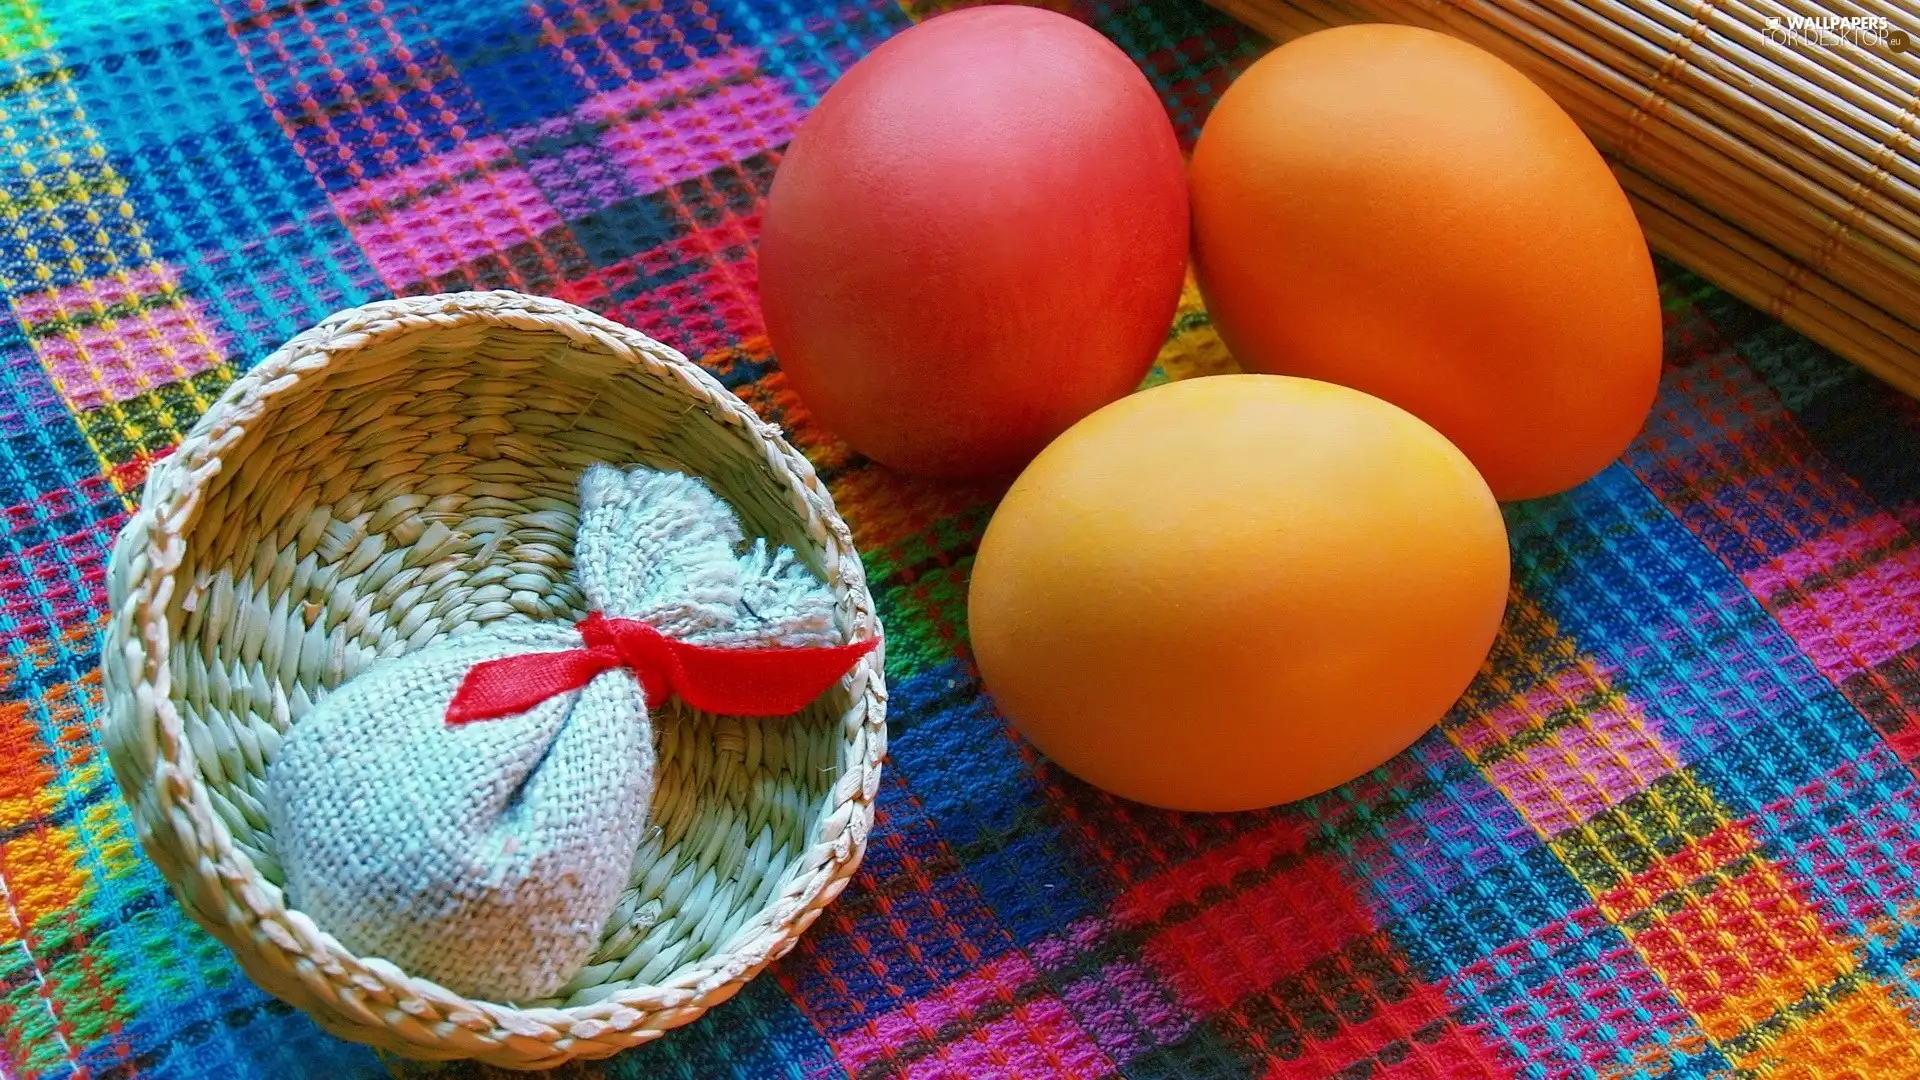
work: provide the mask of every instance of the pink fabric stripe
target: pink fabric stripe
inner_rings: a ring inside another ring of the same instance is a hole
[[[1558,674],[1527,692],[1524,696],[1483,714],[1472,715],[1453,727],[1450,732],[1456,741],[1468,754],[1477,756],[1523,732],[1539,726],[1554,713],[1598,692],[1602,683],[1585,668],[1575,667]],[[1604,681],[1603,671],[1598,678]]]
[[[1568,725],[1541,742],[1493,763],[1487,772],[1525,818],[1541,835],[1550,837],[1618,804],[1680,767],[1674,756],[1662,745],[1631,702],[1617,700],[1607,706],[1587,713],[1582,721]]]
[[[1773,607],[1776,619],[1827,678],[1837,681],[1868,670],[1920,642],[1920,545],[1908,546],[1798,599],[1781,592],[1785,585],[1817,573],[1836,574],[1850,556],[1881,550],[1905,535],[1898,520],[1881,513],[1779,558],[1774,564],[1748,576],[1748,585],[1758,593],[1792,601]]]
[[[24,296],[15,301],[16,314],[28,332],[57,320],[90,317],[104,320],[63,332],[51,332],[33,339],[33,348],[67,404],[77,412],[123,401],[222,364],[229,339],[199,300],[185,296],[123,315],[107,316],[107,307],[151,303],[165,290],[177,286],[177,272],[155,265],[117,278],[104,278],[54,291]]]
[[[943,1044],[936,1053],[909,1064],[897,1074],[907,1080],[1030,1080],[1039,1076],[1065,1080],[1099,1080],[1116,1075],[1116,1067],[1077,1026],[1067,1009],[1058,999],[1048,997],[1023,1004],[1004,1017],[968,1032],[965,1037]]]
[[[1877,513],[1810,541],[1782,554],[1766,565],[1742,575],[1743,584],[1765,601],[1813,576],[1825,574],[1865,552],[1877,552],[1904,538],[1907,532],[1901,521],[1888,513]]]
[[[739,49],[720,57],[589,98],[571,113],[512,129],[504,137],[513,148],[535,150],[525,164],[564,219],[571,221],[624,200],[659,190],[661,179],[652,168],[634,170],[636,132],[628,129],[642,118],[674,129],[675,134],[660,146],[642,144],[636,148],[648,155],[663,153],[690,136],[710,134],[712,111],[732,116],[727,103],[700,100],[728,83],[749,83],[757,73],[758,54]],[[749,156],[762,147],[751,140],[736,147],[737,158]],[[684,152],[667,176],[683,179],[687,176]],[[586,140],[578,139],[582,127],[607,129]],[[543,140],[558,140],[563,149],[540,145]],[[608,153],[609,144],[621,148],[617,154]]]
[[[433,173],[422,175],[418,170],[381,180],[335,197],[335,203],[367,257],[387,285],[396,289],[411,283],[436,279],[481,258],[536,239],[562,222],[527,172],[516,167],[496,169],[395,208],[388,204],[401,196],[397,192],[416,191],[460,173],[468,164],[464,150],[436,163]],[[418,184],[412,188],[397,188],[404,180]],[[368,214],[378,215],[372,221],[354,220]]]
[[[178,286],[179,274],[174,268],[162,265],[149,265],[117,277],[100,278],[52,291],[23,295],[14,301],[17,314],[24,325],[89,311],[96,305],[107,306],[133,301]]]
[[[1176,1042],[1199,1023],[1195,1014],[1178,1006],[1145,965],[1123,960],[1109,964],[1061,989],[1062,998],[1071,1008],[1080,1024],[1101,1049],[1117,1060],[1129,1060],[1146,1050]]]
[[[931,1054],[891,1068],[888,1074],[920,1080],[1014,1080],[1044,1076],[1080,1080],[1095,1080],[1114,1075],[1115,1069],[1056,997],[1048,995],[1015,1005],[1015,992],[1038,978],[1024,956],[1015,953],[984,965],[979,971],[833,1040],[837,1060],[852,1074],[888,1061],[891,1048],[912,1042],[937,1047]],[[990,1008],[1009,1009],[1003,1016],[978,1025],[979,1014]],[[966,1026],[965,1034],[949,1041],[941,1031]]]
[[[692,100],[670,106],[610,127],[601,140],[612,159],[626,170],[638,194],[651,193],[729,165],[787,141],[800,123],[804,111],[778,78],[758,77],[736,85],[723,86]]]
[[[1638,705],[1608,687],[1607,673],[1577,667],[1568,669],[1519,699],[1482,715],[1472,716],[1451,730],[1454,739],[1471,757],[1486,758],[1515,738],[1543,728],[1564,710],[1577,710],[1578,717],[1560,725],[1557,730],[1486,764],[1488,776],[1536,831],[1547,837],[1605,810],[1680,767]]]

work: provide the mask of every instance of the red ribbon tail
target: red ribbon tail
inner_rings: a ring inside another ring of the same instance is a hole
[[[621,665],[621,657],[611,649],[582,649],[560,652],[523,654],[479,663],[468,670],[446,710],[445,721],[450,726],[522,713],[554,696],[583,687],[598,674]]]
[[[723,715],[748,716],[785,716],[799,711],[843,678],[877,643],[872,639],[844,646],[791,648],[714,648],[669,641],[678,669],[675,688],[682,699],[696,709]]]

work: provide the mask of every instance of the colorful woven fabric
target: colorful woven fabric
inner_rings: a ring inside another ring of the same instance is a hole
[[[1006,731],[966,658],[963,583],[998,489],[911,481],[865,464],[808,421],[768,354],[753,293],[757,204],[796,122],[849,62],[928,11],[881,0],[166,0],[0,0],[0,514],[0,1072],[18,1078],[477,1077],[471,1066],[400,1066],[333,1039],[258,990],[180,912],[136,846],[97,741],[103,561],[148,468],[234,375],[331,310],[387,294],[497,285],[574,300],[631,323],[699,358],[814,458],[859,537],[887,626],[893,755],[865,868],[793,955],[709,1017],[654,1044],[568,1076],[717,1078],[1640,1078],[1920,1078],[1920,408],[1684,272],[1663,267],[1670,364],[1652,422],[1623,462],[1569,495],[1509,508],[1518,568],[1508,627],[1487,671],[1442,728],[1372,775],[1298,806],[1235,816],[1168,815],[1113,800],[1062,775]],[[1263,45],[1193,0],[1068,4],[1140,60],[1190,145],[1209,105]],[[1155,378],[1219,371],[1229,363],[1190,295]]]

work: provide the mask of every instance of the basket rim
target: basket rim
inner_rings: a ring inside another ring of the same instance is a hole
[[[138,508],[120,532],[109,575],[110,621],[103,647],[110,751],[143,846],[152,857],[159,832],[171,834],[188,864],[225,899],[225,927],[197,908],[162,862],[159,868],[189,913],[216,933],[251,972],[257,962],[295,977],[350,1026],[388,1029],[400,1044],[447,1050],[446,1025],[514,1051],[492,1060],[526,1062],[537,1047],[546,1065],[577,1056],[599,1056],[658,1036],[728,998],[769,963],[786,953],[857,869],[873,820],[886,736],[882,630],[850,532],[809,461],[704,368],[641,332],[564,301],[499,290],[386,299],[342,310],[292,338],[232,384],[149,476]],[[822,553],[829,585],[850,608],[849,639],[878,642],[843,681],[851,702],[839,728],[845,768],[827,793],[821,814],[774,898],[723,945],[663,983],[628,987],[590,1004],[527,1008],[463,997],[379,958],[358,958],[304,914],[286,906],[280,889],[264,879],[212,806],[199,764],[171,694],[169,605],[204,494],[222,470],[222,454],[306,378],[346,355],[404,334],[452,330],[472,323],[561,334],[579,347],[627,360],[648,375],[668,380],[760,448]]]

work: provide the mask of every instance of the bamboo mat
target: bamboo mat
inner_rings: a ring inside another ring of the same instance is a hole
[[[1526,72],[1568,110],[1613,164],[1653,247],[1911,394],[1920,395],[1920,7],[1872,0],[1680,0],[1208,0],[1216,7],[1282,42],[1331,25],[1368,21],[1400,22],[1438,30],[1488,49]]]

